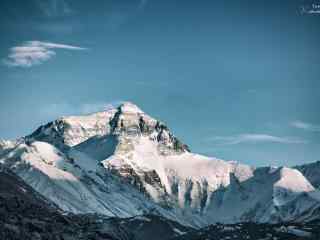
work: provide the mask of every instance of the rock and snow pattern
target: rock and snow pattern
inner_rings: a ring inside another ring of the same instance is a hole
[[[10,168],[36,190],[64,210],[76,213],[97,213],[109,216],[128,217],[149,213],[157,214],[193,226],[202,226],[217,222],[233,223],[243,221],[270,222],[293,221],[306,221],[320,218],[320,197],[318,186],[312,184],[320,182],[314,169],[310,170],[307,166],[292,168],[281,167],[277,168],[264,167],[256,168],[235,162],[231,162],[204,156],[190,152],[189,147],[180,141],[163,122],[157,120],[148,115],[135,105],[127,102],[115,108],[85,116],[63,117],[38,128],[35,132],[18,141],[0,142],[0,162]]]

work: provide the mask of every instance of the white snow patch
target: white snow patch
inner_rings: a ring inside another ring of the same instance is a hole
[[[173,231],[179,235],[182,235],[186,233],[186,232],[180,230],[176,228],[173,228]]]
[[[281,206],[294,199],[301,193],[306,192],[310,192],[315,190],[311,184],[308,181],[298,170],[284,167],[280,170],[280,180],[275,183],[274,186],[273,197],[273,201],[275,206]]]

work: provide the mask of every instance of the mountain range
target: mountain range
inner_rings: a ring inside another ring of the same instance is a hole
[[[187,145],[178,139],[164,122],[154,119],[132,103],[126,102],[119,106],[100,112],[87,115],[62,117],[40,127],[31,134],[13,141],[5,140],[0,141],[0,162],[6,179],[15,178],[29,188],[33,195],[45,202],[54,214],[67,214],[69,218],[77,219],[77,216],[86,216],[91,220],[93,215],[103,223],[115,222],[118,230],[121,221],[126,222],[126,227],[134,219],[144,223],[159,222],[172,232],[172,237],[202,228],[217,231],[218,227],[207,227],[217,223],[235,227],[240,223],[253,223],[257,225],[291,223],[311,223],[320,220],[320,162],[291,167],[255,167],[232,161],[228,161],[193,153]],[[131,232],[125,236],[135,235]],[[118,237],[108,233],[110,237]],[[78,228],[83,229],[79,222]],[[89,225],[96,227],[97,223]],[[19,188],[19,184],[14,184]]]

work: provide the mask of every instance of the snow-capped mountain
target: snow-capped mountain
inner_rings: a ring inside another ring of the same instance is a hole
[[[191,153],[189,148],[174,135],[164,123],[153,118],[131,103],[124,103],[117,107],[106,111],[84,116],[63,117],[38,128],[35,132],[19,141],[3,143],[0,153],[0,162],[8,166],[36,190],[55,203],[64,210],[76,213],[97,213],[109,216],[128,217],[151,212],[192,226],[201,226],[216,222],[231,222],[247,221],[270,222],[319,219],[320,202],[319,191],[299,170],[288,168],[256,168],[246,165]]]
[[[91,239],[100,240],[104,239],[113,240],[129,240],[133,239],[146,240],[153,239],[158,240],[163,240],[178,236],[193,229],[182,225],[178,223],[157,215],[145,215],[126,218],[106,218],[105,216],[92,214],[81,215],[67,214],[59,209],[58,207],[35,191],[20,178],[11,171],[0,164],[0,239],[6,240],[17,239],[24,239],[28,240],[41,239],[53,239],[86,240]]]
[[[248,221],[276,223],[276,222],[301,220],[310,220],[314,217],[319,217],[317,212],[320,208],[319,201],[319,193],[306,179],[300,172],[294,169],[284,167],[278,168],[273,168],[268,167],[264,168],[259,168],[255,170],[253,176],[245,181],[239,182],[236,178],[232,177],[229,185],[214,192],[211,199],[211,203],[207,209],[208,213],[215,213],[210,216],[213,222],[227,222],[227,223]]]
[[[317,162],[306,164],[299,166],[294,167],[299,170],[308,180],[315,188],[320,189],[320,161],[317,161]]]
[[[0,138],[0,157],[2,153],[3,154],[11,150],[12,149],[18,144],[19,140],[12,141],[8,140],[1,140]]]
[[[110,109],[107,111],[99,112],[88,115],[63,117],[56,120],[45,125],[39,127],[37,130],[27,137],[28,140],[36,139],[37,141],[41,141],[48,142],[54,145],[59,148],[72,147],[92,137],[97,136],[102,136],[108,134],[110,131],[110,127],[108,123],[115,113],[116,109]]]

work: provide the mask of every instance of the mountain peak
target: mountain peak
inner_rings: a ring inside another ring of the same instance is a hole
[[[182,143],[170,132],[168,127],[163,123],[151,117],[142,111],[138,106],[131,102],[123,102],[117,107],[107,109],[107,110],[86,115],[74,116],[65,116],[41,126],[31,134],[24,138],[28,141],[44,141],[52,144],[61,150],[75,146],[95,136],[113,135],[138,136],[147,136],[160,143],[179,152],[189,151],[189,149],[186,145]]]
[[[319,216],[320,202],[320,193],[300,171],[288,168],[255,168],[235,162],[229,162],[192,153],[187,146],[177,139],[165,124],[151,117],[131,102],[125,102],[120,105],[105,111],[87,115],[63,117],[40,127],[16,146],[10,142],[0,141],[0,162],[14,170],[39,192],[45,194],[64,210],[80,213],[96,213],[111,216],[134,216],[145,212],[154,211],[187,223],[199,225],[217,222],[256,221],[289,221],[297,219],[311,219]],[[309,172],[309,177],[318,183],[319,171]]]
[[[156,125],[158,121],[146,114],[136,105],[130,102],[124,102],[118,107],[116,112],[113,117],[110,121],[109,124],[111,128],[111,132],[116,134],[121,132],[134,133],[138,134],[139,133],[145,133],[153,129]]]
[[[146,136],[152,140],[157,142],[161,144],[161,146],[165,146],[165,151],[169,149],[173,149],[177,152],[182,152],[189,151],[188,146],[179,141],[170,131],[168,127],[162,122],[155,119],[151,117],[147,114],[142,111],[139,107],[134,104],[130,102],[125,102],[119,106],[117,111],[109,122],[110,128],[110,133],[115,135],[119,135],[127,137]]]
[[[138,113],[142,114],[144,113],[138,106],[131,102],[123,102],[123,103],[119,105],[118,109],[120,109],[124,114],[124,112],[131,113]]]

